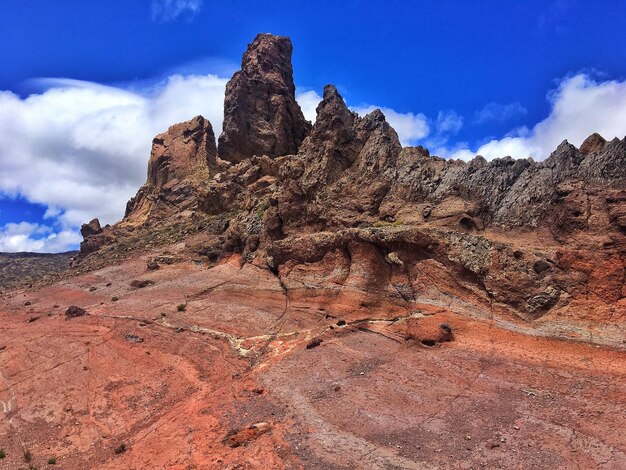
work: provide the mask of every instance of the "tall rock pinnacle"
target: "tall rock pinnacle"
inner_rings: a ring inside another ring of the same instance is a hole
[[[216,150],[214,133],[210,122],[200,115],[191,120],[171,126],[166,132],[158,135],[153,139],[151,155],[148,164],[148,174],[146,183],[139,190],[136,196],[129,201],[126,208],[125,221],[133,221],[141,223],[150,218],[167,215],[172,211],[179,212],[194,205],[196,201],[194,188],[217,170]]]
[[[310,123],[306,121],[300,108],[295,99],[295,88],[291,61],[292,45],[290,38],[268,34],[258,34],[243,56],[241,70],[235,73],[226,86],[223,131],[219,138],[218,153],[221,159],[236,163],[255,155],[265,155],[273,157],[297,153],[299,147],[311,127]]]

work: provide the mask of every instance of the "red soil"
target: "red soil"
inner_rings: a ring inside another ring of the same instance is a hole
[[[275,275],[248,264],[241,269],[237,258],[215,267],[185,262],[148,272],[145,257],[43,288],[5,294],[0,307],[0,447],[7,452],[0,469],[26,468],[24,452],[29,450],[33,464],[43,469],[51,456],[62,469],[363,468],[587,468],[626,469],[626,364],[624,352],[576,342],[537,337],[499,328],[490,322],[427,306],[407,319],[385,320],[365,316],[366,308],[340,319],[328,315],[321,297],[306,299],[304,294],[289,299]],[[67,320],[64,311],[70,304],[84,307],[89,315]],[[136,279],[155,282],[143,288],[132,288],[129,283]],[[343,295],[340,311],[347,310],[352,301]],[[314,337],[323,340],[315,348],[305,348]]]

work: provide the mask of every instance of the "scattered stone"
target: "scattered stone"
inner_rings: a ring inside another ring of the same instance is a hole
[[[80,307],[76,306],[71,306],[66,310],[65,314],[67,318],[75,318],[87,315],[87,311]]]
[[[29,306],[33,304],[29,301],[28,301],[24,303],[25,306]]]
[[[133,288],[144,288],[149,286],[154,285],[154,281],[150,280],[133,280],[129,285]]]
[[[547,311],[557,303],[560,297],[561,290],[552,286],[548,286],[544,291],[532,297],[528,300],[525,308],[528,313],[532,315],[536,315]]]
[[[313,339],[307,343],[306,348],[307,349],[312,349],[317,347],[324,341],[320,338],[315,338]]]
[[[533,270],[538,274],[540,274],[550,269],[551,265],[547,261],[543,260],[537,260],[533,265]]]
[[[230,447],[234,448],[245,445],[271,430],[271,424],[264,422],[260,422],[243,429],[230,431],[221,442]]]
[[[137,335],[133,334],[126,334],[124,338],[127,341],[135,343],[141,343],[145,340],[143,338]]]
[[[152,271],[157,270],[161,267],[160,266],[154,259],[150,259],[147,263],[147,269]]]
[[[93,292],[97,290],[98,289],[94,286],[92,286],[91,288],[90,286],[89,292]]]

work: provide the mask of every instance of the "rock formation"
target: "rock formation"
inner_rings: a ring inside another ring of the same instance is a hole
[[[219,154],[222,159],[235,163],[256,155],[275,157],[297,153],[298,148],[310,128],[310,123],[306,121],[295,98],[295,88],[291,63],[292,45],[289,38],[260,33],[249,46],[243,57],[240,71],[236,72],[227,85],[225,97],[223,131],[219,139]]]
[[[130,203],[124,221],[98,235],[87,234],[82,257],[101,246],[106,234],[112,247],[130,238],[126,227],[133,225],[133,246],[140,242],[142,230],[150,230],[150,239],[162,231],[169,233],[164,240],[173,241],[172,226],[182,241],[190,233],[202,233],[203,241],[196,244],[196,252],[216,262],[238,252],[244,261],[276,273],[287,288],[294,283],[311,283],[317,270],[344,274],[333,280],[336,311],[358,312],[361,304],[387,312],[409,309],[424,301],[478,317],[514,318],[554,335],[559,328],[548,319],[570,317],[570,328],[582,328],[581,317],[601,322],[610,317],[606,306],[589,300],[586,292],[597,291],[613,312],[625,309],[623,269],[626,262],[626,139],[607,142],[595,133],[579,149],[565,141],[544,161],[518,160],[508,157],[488,161],[479,156],[468,162],[438,158],[421,147],[403,147],[380,109],[362,117],[349,110],[334,85],[326,86],[314,126],[309,130],[295,101],[290,60],[291,44],[287,38],[259,34],[244,55],[241,71],[234,75],[227,89],[224,126],[217,158],[210,124],[201,117],[174,127],[155,139],[149,166],[149,180]],[[601,341],[613,344],[623,328],[613,321]],[[329,292],[326,279],[315,281],[322,292]],[[435,278],[436,291],[423,277]]]
[[[0,411],[0,441],[6,468],[21,468],[28,451],[34,467],[43,467],[52,455],[66,469],[117,468],[626,468],[624,397],[626,393],[626,141],[591,135],[579,149],[564,140],[545,161],[475,158],[469,162],[441,159],[422,147],[404,147],[380,110],[361,117],[350,111],[334,86],[326,86],[314,126],[308,132],[293,98],[289,40],[261,34],[250,47],[228,89],[225,126],[217,156],[211,125],[201,117],[172,127],[154,140],[147,181],[129,204],[122,222],[102,228],[96,219],[82,227],[84,239],[75,268],[63,281],[0,295],[0,324],[9,334],[0,335]]]
[[[148,164],[148,174],[146,183],[138,192],[137,196],[128,202],[125,217],[126,221],[138,221],[142,223],[151,218],[160,217],[173,211],[179,212],[196,204],[195,196],[197,187],[217,172],[218,164],[215,136],[210,122],[200,115],[189,121],[171,126],[168,131],[155,137],[152,143],[152,150]]]

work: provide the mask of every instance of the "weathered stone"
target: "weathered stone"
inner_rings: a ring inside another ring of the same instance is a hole
[[[291,63],[292,45],[289,38],[267,34],[259,34],[249,46],[243,57],[240,71],[236,72],[227,85],[225,97],[223,131],[219,139],[219,155],[221,159],[236,163],[253,156],[264,156],[275,157],[297,153],[299,147],[310,128],[310,123],[306,121],[295,98],[295,88]]]
[[[591,153],[596,153],[600,151],[604,148],[606,141],[599,133],[594,133],[588,137],[587,137],[580,147],[580,151],[583,155],[587,155]]]

